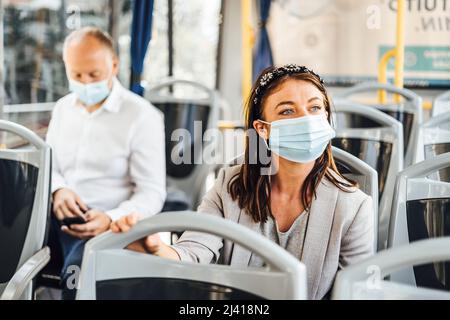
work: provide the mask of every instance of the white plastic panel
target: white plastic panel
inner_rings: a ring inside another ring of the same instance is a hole
[[[346,128],[344,129],[336,129],[336,138],[354,138],[372,140],[392,143],[398,141],[398,137],[394,134],[391,128],[379,128],[357,129]]]
[[[218,265],[211,265],[207,266],[198,264],[180,262],[168,260],[150,255],[127,251],[114,249],[99,252],[96,257],[98,263],[95,270],[96,274],[96,281],[116,279],[139,278],[148,278],[150,273],[151,278],[159,278],[178,279],[198,281],[204,281],[245,291],[255,293],[259,296],[269,299],[292,299],[294,293],[289,282],[293,280],[288,278],[285,273],[277,272],[271,272],[266,269],[249,268],[247,269],[239,269],[228,266]],[[233,274],[232,278],[229,276],[231,271]],[[122,261],[127,261],[125,266]],[[272,290],[275,286],[278,290]],[[189,272],[186,272],[187,268],[189,268]]]
[[[441,95],[436,98],[433,104],[432,114],[432,118],[440,114],[447,113],[445,112],[450,112],[450,91],[447,91]]]
[[[450,292],[415,287],[397,283],[385,281],[380,281],[372,284],[366,281],[361,281],[353,283],[352,294],[352,299],[357,300],[450,300]]]
[[[192,278],[205,282],[219,285],[223,283],[231,284],[235,287],[245,286],[247,292],[257,295],[266,294],[271,298],[292,299],[307,299],[306,268],[301,262],[286,251],[265,237],[251,230],[232,221],[204,214],[192,212],[170,212],[161,214],[142,220],[129,233],[115,234],[107,232],[90,240],[86,245],[80,277],[80,289],[77,293],[77,299],[95,299],[95,286],[98,280],[110,280],[116,277],[142,277],[153,278],[159,276],[188,279]],[[212,234],[229,240],[260,256],[266,262],[268,267],[262,270],[249,269],[240,270],[236,268],[204,264],[188,264],[177,261],[169,260],[132,252],[124,249],[128,244],[148,235],[167,230],[177,231],[190,230]],[[272,289],[279,286],[282,291]]]
[[[416,200],[438,198],[450,198],[450,183],[432,180],[427,178],[415,178],[413,179],[408,179],[407,196],[406,201],[412,200]]]

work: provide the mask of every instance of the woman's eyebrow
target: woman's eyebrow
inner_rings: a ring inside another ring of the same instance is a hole
[[[292,105],[296,104],[292,101],[283,101],[279,103],[278,103],[275,108],[277,108],[283,105]]]
[[[287,101],[283,101],[277,104],[275,108],[277,108],[283,105],[294,105],[296,104],[292,101],[288,100]],[[323,100],[319,97],[313,97],[309,99],[308,102],[309,103],[316,100],[322,101]]]
[[[315,100],[320,100],[320,101],[322,100],[318,97],[313,97],[309,99],[308,102],[309,103]]]

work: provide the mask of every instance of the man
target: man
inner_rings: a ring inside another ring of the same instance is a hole
[[[111,222],[133,212],[139,212],[147,216],[157,213],[162,209],[166,194],[165,187],[165,170],[164,125],[162,113],[145,100],[122,87],[116,77],[118,73],[119,65],[111,37],[97,28],[88,27],[72,32],[65,41],[63,56],[71,93],[58,101],[55,107],[47,136],[47,141],[53,150],[52,193],[54,218],[52,224],[53,230],[62,247],[64,262],[62,273],[63,287],[63,298],[70,299],[75,297],[71,275],[81,263],[85,242],[109,229]],[[83,218],[83,223],[65,225],[61,223],[65,218]]]

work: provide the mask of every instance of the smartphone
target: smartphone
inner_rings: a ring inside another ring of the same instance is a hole
[[[73,224],[85,224],[87,221],[80,217],[73,217],[69,218],[65,218],[61,221],[61,225],[64,225],[69,226]],[[90,208],[87,209],[89,210],[83,211],[83,215],[84,214],[90,210]]]
[[[61,223],[63,225],[69,226],[73,224],[85,224],[87,221],[80,217],[72,217],[70,218],[64,218]]]

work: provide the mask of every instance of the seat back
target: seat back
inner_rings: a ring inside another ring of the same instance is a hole
[[[432,118],[426,122],[422,124],[420,131],[419,137],[420,145],[422,146],[421,150],[423,153],[423,159],[430,159],[436,156],[450,151],[450,111],[442,113],[437,116]]]
[[[0,295],[17,270],[31,257],[43,247],[49,211],[51,165],[51,151],[49,146],[34,133],[26,128],[11,122],[0,120],[0,131],[20,136],[31,144],[31,148],[15,149],[11,150],[7,149],[0,150],[0,255],[2,259],[0,266]],[[31,287],[25,291],[23,298],[31,299]]]
[[[360,159],[345,151],[335,147],[333,147],[333,157],[340,173],[345,177],[357,182],[361,191],[372,197],[374,209],[374,224],[375,228],[374,233],[374,248],[376,252],[378,244],[378,174],[373,168]]]
[[[379,203],[378,218],[378,249],[386,248],[391,205],[393,192],[396,176],[403,168],[403,135],[402,124],[398,121],[378,110],[374,108],[344,100],[340,100],[335,103],[334,121],[336,128],[336,136],[332,141],[333,146],[346,151],[370,165],[378,174],[378,199]]]
[[[450,168],[450,153],[446,153],[409,167],[399,174],[396,184],[391,216],[388,247],[395,248],[422,239],[436,238],[450,236],[450,182],[448,173]],[[446,289],[450,289],[449,264],[441,263],[412,268],[408,268],[392,274],[391,278],[396,281],[408,284],[415,284],[426,287]]]
[[[450,91],[447,91],[437,97],[436,98],[433,103],[433,106],[431,114],[432,117],[435,117],[440,114],[450,112]]]
[[[205,163],[204,158],[204,135],[208,129],[216,128],[220,113],[220,100],[216,91],[210,89],[201,84],[185,80],[169,79],[147,90],[145,98],[164,113],[165,120],[166,160],[167,181],[169,189],[173,188],[183,192],[189,209],[196,206],[205,190],[201,188],[212,167],[212,163]],[[198,93],[198,97],[192,98],[180,97],[176,96],[176,89],[182,86],[188,87]],[[217,149],[215,143],[208,148]],[[170,191],[167,196],[170,198]]]
[[[171,212],[154,216],[141,221],[128,233],[120,234],[105,233],[91,240],[86,244],[81,271],[77,299],[262,299],[306,299],[306,268],[300,261],[270,240],[234,222],[221,218],[193,212]],[[211,264],[207,265],[181,262],[157,257],[152,255],[133,252],[122,249],[130,243],[148,235],[163,231],[181,231],[189,230],[212,234],[231,241],[257,254],[267,263],[267,268],[240,268]]]
[[[371,83],[362,83],[346,90],[337,96],[337,99],[344,99],[362,103],[374,107],[401,122],[403,126],[404,148],[404,157],[405,167],[422,160],[417,156],[418,148],[418,140],[419,128],[423,118],[422,102],[422,98],[413,92],[407,89],[400,89],[391,84]],[[361,95],[374,94],[378,93],[381,89],[390,94],[395,94],[400,95],[404,100],[400,103],[382,104],[367,102],[367,98],[362,98]],[[365,124],[369,127],[369,122]]]
[[[445,238],[423,240],[401,247],[388,249],[378,253],[374,256],[359,263],[347,267],[338,273],[334,285],[332,298],[341,300],[362,299],[450,299],[450,292],[439,290],[419,287],[397,283],[391,278],[391,283],[383,279],[401,269],[414,266],[418,267],[431,262],[445,261],[450,259],[450,237]]]

